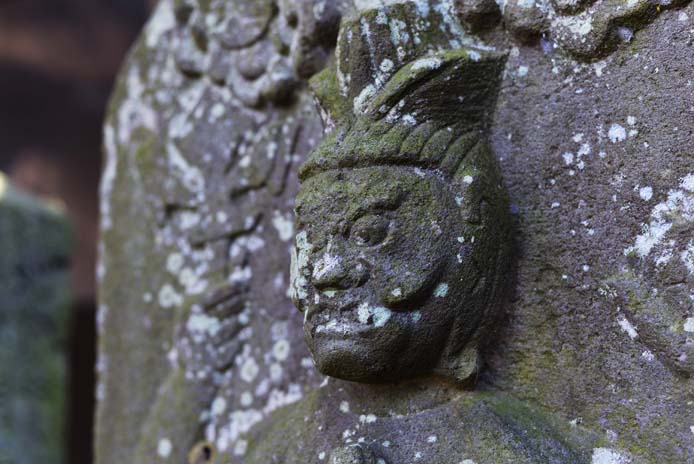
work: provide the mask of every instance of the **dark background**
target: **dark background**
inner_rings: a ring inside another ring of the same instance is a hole
[[[75,230],[75,247],[72,262],[72,282],[74,299],[69,345],[69,408],[66,464],[92,463],[92,435],[94,404],[95,324],[95,285],[94,278],[98,217],[98,183],[101,165],[101,123],[111,87],[120,64],[143,24],[155,0],[0,0],[0,170],[8,174],[16,185],[38,195],[57,199],[63,203]]]

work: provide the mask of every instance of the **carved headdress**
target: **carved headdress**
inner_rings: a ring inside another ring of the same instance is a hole
[[[460,36],[450,33],[443,14],[430,10],[425,18],[413,3],[403,3],[365,12],[358,19],[344,23],[338,41],[338,55],[335,62],[311,81],[328,133],[300,170],[302,180],[318,172],[337,168],[382,165],[405,165],[440,171],[447,178],[452,178],[465,155],[483,139],[494,108],[506,55],[478,46],[462,47]]]

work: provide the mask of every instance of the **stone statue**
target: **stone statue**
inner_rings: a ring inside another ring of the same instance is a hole
[[[330,69],[314,78],[326,119],[336,125],[309,157],[298,173],[303,184],[296,201],[297,247],[292,268],[292,295],[303,315],[305,336],[318,369],[326,375],[359,382],[398,381],[434,371],[451,380],[462,383],[477,372],[478,353],[501,310],[501,294],[510,271],[511,232],[507,197],[487,141],[487,131],[506,57],[474,48],[443,50],[400,65],[409,57],[397,58],[389,36],[379,31],[377,13],[395,19],[399,9],[406,16],[406,6],[369,12],[342,28],[343,37],[355,29],[352,40],[340,42],[338,70]],[[378,73],[374,76],[356,73],[362,64],[349,59],[371,46]],[[337,90],[338,72],[352,76],[346,88]],[[361,21],[370,25],[370,45],[358,30]],[[427,47],[437,44],[434,33]],[[354,102],[353,111],[343,112]]]
[[[297,234],[292,266],[292,298],[304,315],[304,333],[318,371],[356,384],[334,381],[294,407],[253,438],[246,462],[321,462],[317,449],[303,444],[320,442],[331,463],[459,462],[463,458],[477,462],[589,462],[589,448],[574,447],[545,419],[511,398],[471,392],[480,367],[480,353],[497,325],[511,268],[512,231],[507,198],[487,136],[506,56],[474,47],[423,52],[451,39],[434,21],[419,33],[428,35],[427,44],[397,55],[385,17],[395,22],[412,16],[415,5],[406,3],[363,12],[359,17],[342,24],[335,65],[312,79],[329,132],[298,171],[302,183],[295,203]],[[276,440],[302,416],[308,425],[284,446]],[[396,434],[412,426],[426,435],[405,443]],[[364,64],[354,59],[368,49],[375,75],[360,71]],[[339,434],[354,407],[360,420]],[[522,423],[537,430],[536,438],[517,432]],[[457,420],[476,425],[451,429],[446,423]],[[374,388],[358,383],[385,384]],[[316,427],[325,438],[313,436]],[[273,458],[284,447],[283,458]]]
[[[101,302],[97,440],[97,464],[144,463],[489,463],[506,462],[607,463],[694,462],[690,416],[692,359],[694,251],[691,244],[694,165],[691,161],[690,37],[692,6],[687,2],[424,0],[162,0],[123,70],[105,125],[106,160],[102,190]]]

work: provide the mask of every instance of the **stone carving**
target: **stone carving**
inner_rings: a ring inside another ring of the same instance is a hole
[[[231,451],[241,441],[241,434],[280,406],[301,396],[304,389],[319,384],[319,377],[301,364],[307,353],[294,339],[300,340],[300,325],[290,324],[291,304],[287,296],[289,248],[293,227],[290,214],[296,189],[295,167],[321,133],[311,99],[299,91],[299,75],[325,58],[335,39],[310,43],[299,39],[275,49],[286,17],[297,13],[295,29],[329,35],[329,26],[315,25],[316,16],[305,18],[288,3],[279,10],[275,3],[192,2],[164,2],[134,53],[144,60],[123,71],[123,92],[114,96],[119,105],[106,122],[105,136],[107,160],[102,189],[102,230],[105,246],[101,258],[102,300],[117,301],[127,309],[113,312],[109,303],[101,304],[99,318],[102,329],[102,354],[98,368],[101,374],[98,392],[101,403],[97,448],[114,451],[108,457],[118,463],[126,451],[130,462],[149,462],[158,459],[198,460],[205,455],[191,451],[205,436],[215,443],[210,455]],[[139,226],[130,231],[138,238],[128,244],[134,260],[120,271],[117,258],[122,240],[110,211],[123,206],[110,198],[120,185],[132,181],[142,196],[131,203],[127,213]],[[131,377],[130,387],[140,391],[137,407],[122,409],[116,405],[129,396],[120,386],[122,378]],[[124,332],[132,339],[151,340],[138,346],[138,355],[122,345]],[[250,55],[259,67],[257,76],[241,75]],[[228,66],[229,80],[217,79],[214,73],[222,64]],[[254,334],[269,334],[262,352],[253,339]],[[207,30],[207,22],[229,26],[226,36],[221,30]],[[231,424],[221,414],[232,407],[236,413]],[[157,253],[156,265],[142,256]],[[154,47],[166,38],[169,47]],[[327,16],[335,14],[330,8],[322,11]]]
[[[267,2],[162,0],[119,81],[105,130],[107,160],[102,192],[101,343],[97,453],[99,462],[379,462],[690,462],[689,404],[690,280],[686,194],[669,200],[669,190],[687,193],[692,165],[681,149],[692,144],[685,128],[692,125],[687,93],[689,16],[694,16],[686,1],[658,7],[608,2],[502,6],[487,1]],[[511,310],[494,331],[508,263],[507,214],[499,169],[511,196],[519,247],[519,276]],[[313,336],[331,323],[331,295],[360,299],[343,305],[344,329],[364,327],[389,349]],[[305,314],[294,311],[286,292],[294,205],[299,229],[293,291]],[[319,369],[373,385],[322,378],[312,365],[302,329],[303,316]],[[319,147],[320,123],[304,82],[328,61],[327,69],[311,81],[327,131]],[[474,91],[458,82],[459,76],[486,77]],[[358,262],[351,267],[330,266],[333,255]],[[652,200],[634,190],[635,185],[650,185]],[[378,207],[370,216],[349,208]],[[657,240],[649,253],[637,244]],[[462,101],[447,99],[460,86]],[[293,205],[299,176],[303,190]],[[346,18],[337,38],[337,16]],[[401,338],[414,328],[418,337]]]
[[[319,372],[358,383],[390,383],[382,388],[334,381],[255,432],[245,463],[267,462],[281,448],[283,457],[272,462],[314,462],[317,448],[305,449],[302,443],[320,443],[333,464],[404,462],[422,458],[422,451],[389,437],[409,427],[428,431],[429,457],[452,463],[455,455],[485,462],[502,454],[510,462],[539,462],[541,455],[553,462],[587,462],[586,444],[595,440],[583,431],[572,434],[579,442],[563,442],[562,431],[514,399],[460,390],[460,384],[474,385],[479,365],[479,350],[485,344],[501,310],[503,289],[510,273],[511,231],[507,197],[486,139],[506,56],[472,47],[421,54],[428,47],[451,40],[432,13],[428,25],[417,32],[428,35],[427,45],[398,53],[388,23],[411,19],[416,4],[406,3],[367,11],[343,24],[338,42],[337,63],[312,80],[329,132],[298,171],[302,184],[295,203],[297,240],[292,267],[292,298],[304,315],[304,333]],[[446,431],[443,425],[455,415],[469,417],[472,424],[487,423],[503,403],[517,412],[500,413],[506,422],[494,431]],[[350,408],[381,411],[362,415],[353,432],[347,427],[344,445],[334,439],[335,432],[349,422]],[[279,435],[302,416],[309,427],[293,441]],[[521,410],[538,434],[536,439],[515,431]],[[485,446],[474,445],[462,438],[488,435]],[[432,372],[458,386],[444,386],[426,377]],[[355,56],[370,56],[366,71]],[[328,405],[343,404],[336,415]],[[349,436],[353,433],[361,437],[354,444]],[[414,383],[391,383],[415,378]],[[501,439],[500,432],[514,438]],[[407,408],[411,402],[422,407]]]
[[[177,0],[174,7],[176,18],[183,26],[178,33],[180,42],[177,47],[176,64],[182,72],[191,77],[207,76],[216,84],[230,87],[236,98],[248,106],[257,107],[267,103],[283,105],[290,102],[302,80],[320,70],[331,52],[334,43],[340,16],[337,0],[328,0],[299,2],[267,0],[248,2]]]
[[[496,19],[501,15],[505,29],[522,42],[536,42],[541,38],[545,43],[544,47],[549,50],[556,46],[564,50],[576,59],[591,61],[599,59],[611,53],[622,43],[628,43],[633,39],[635,32],[652,22],[662,11],[687,5],[688,0],[674,1],[659,1],[635,0],[631,1],[593,0],[503,0],[496,9],[494,2],[472,2],[454,1],[454,7],[464,24],[473,30],[487,29],[497,23]]]
[[[485,137],[506,58],[502,55],[473,48],[440,51],[402,64],[425,47],[415,47],[399,54],[390,39],[391,30],[378,16],[405,22],[415,5],[404,4],[381,10],[371,10],[342,28],[336,69],[329,69],[315,78],[315,86],[327,123],[335,126],[305,162],[298,174],[303,184],[296,201],[297,247],[292,268],[293,299],[304,314],[304,331],[316,365],[322,373],[348,380],[367,382],[400,380],[433,371],[461,383],[477,371],[478,345],[483,343],[501,308],[501,294],[509,272],[511,234],[507,198]],[[432,15],[427,48],[446,42]],[[371,62],[366,66],[355,58],[367,53]]]

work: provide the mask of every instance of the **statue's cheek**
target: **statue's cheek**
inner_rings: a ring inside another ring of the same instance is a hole
[[[392,309],[406,311],[417,310],[429,295],[432,289],[438,282],[440,275],[437,266],[420,263],[402,263],[399,269],[395,266],[391,266],[383,275],[379,286],[379,299],[386,306]]]

